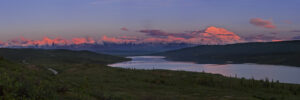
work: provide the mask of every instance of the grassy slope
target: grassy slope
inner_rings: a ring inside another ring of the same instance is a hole
[[[72,63],[70,64],[77,63],[91,63],[108,64],[126,60],[129,60],[124,58],[114,56],[101,54],[97,54],[92,52],[87,51],[83,51],[77,52],[79,51],[61,50],[49,50],[29,49],[0,49],[0,56],[2,56],[9,60],[13,60],[13,61],[26,63],[43,64],[62,63]]]
[[[51,100],[55,99],[78,100],[170,100],[197,100],[201,99],[208,100],[288,100],[296,100],[300,98],[300,85],[282,84],[276,82],[258,81],[232,78],[228,78],[218,75],[188,72],[178,72],[162,70],[144,71],[146,70],[130,70],[128,69],[112,68],[105,65],[108,63],[127,60],[122,58],[112,56],[95,54],[90,52],[77,52],[62,50],[37,50],[27,49],[23,50],[5,49],[0,49],[0,55],[6,59],[0,58],[0,98],[5,99],[22,99]],[[46,69],[51,68],[58,70],[59,74],[55,75]],[[55,55],[50,58],[49,55]],[[25,62],[22,60],[26,58]]]
[[[231,61],[234,63],[250,63],[271,64],[282,65],[299,66],[300,68],[300,62],[297,60],[300,59],[300,41],[286,41],[284,42],[280,42],[258,43],[244,43],[240,44],[222,45],[206,45],[188,48],[172,51],[156,54],[158,55],[162,55],[167,57],[167,59],[173,60],[188,61],[192,61],[200,63],[210,63],[223,64],[227,62],[227,61]]]

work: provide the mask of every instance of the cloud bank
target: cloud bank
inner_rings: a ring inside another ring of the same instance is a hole
[[[215,26],[210,26],[203,30],[197,31],[193,31],[181,33],[171,33],[160,30],[143,30],[137,31],[141,34],[144,34],[144,37],[129,36],[109,37],[105,35],[98,39],[97,39],[90,37],[79,37],[70,39],[56,38],[52,39],[48,37],[45,37],[41,40],[32,40],[22,37],[14,39],[4,42],[0,41],[0,46],[34,46],[55,45],[70,45],[93,44],[114,43],[118,44],[127,43],[137,44],[148,43],[160,43],[164,44],[173,43],[182,43],[199,45],[202,44],[212,45],[221,44],[229,44],[245,42],[261,42],[278,41],[282,41],[283,39],[278,38],[274,36],[269,36],[261,34],[261,35],[248,36],[243,38],[232,32],[224,28],[214,27]]]
[[[300,33],[300,30],[293,30],[289,32]]]
[[[140,32],[152,37],[145,40],[147,42],[154,42],[159,41],[163,43],[168,43],[172,42],[176,43],[180,43],[199,44],[229,44],[234,43],[243,42],[243,39],[234,33],[223,28],[220,28],[212,26],[205,29],[206,30],[198,31],[194,31],[187,33],[169,33],[159,30],[141,30]]]

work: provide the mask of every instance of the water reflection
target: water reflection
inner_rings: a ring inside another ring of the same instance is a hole
[[[233,76],[249,78],[261,79],[270,78],[268,79],[279,80],[280,82],[291,83],[295,83],[300,84],[300,78],[297,77],[300,76],[300,68],[298,67],[280,66],[270,65],[248,64],[227,64],[223,65],[211,64],[198,64],[190,62],[186,62],[168,61],[162,58],[165,58],[161,56],[134,56],[128,58],[132,58],[132,61],[124,62],[120,63],[112,64],[109,66],[116,67],[126,68],[143,69],[149,69],[147,70],[156,69],[178,70],[187,71],[198,72],[202,72],[204,71],[208,73],[223,74],[221,75],[235,77]]]

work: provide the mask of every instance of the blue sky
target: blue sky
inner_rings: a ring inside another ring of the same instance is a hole
[[[0,0],[0,40],[6,40],[21,36],[36,39],[46,36],[53,37],[63,37],[68,38],[82,36],[100,37],[104,35],[112,36],[125,35],[143,35],[137,32],[138,31],[144,29],[158,29],[170,32],[179,32],[199,30],[203,29],[209,26],[223,27],[241,36],[260,34],[278,33],[278,37],[290,37],[300,35],[300,33],[289,32],[293,30],[300,30],[300,5],[300,0]],[[278,28],[275,29],[269,29],[255,26],[250,24],[249,21],[252,18],[259,18],[270,21]],[[125,32],[119,29],[123,27],[127,28],[131,31]]]

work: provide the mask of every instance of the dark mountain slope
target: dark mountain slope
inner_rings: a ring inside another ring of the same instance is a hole
[[[155,54],[156,55],[160,55],[168,57],[166,58],[171,60],[186,61],[191,61],[199,63],[207,64],[211,64],[238,63],[249,63],[272,64],[287,65],[296,66],[300,66],[300,61],[299,63],[300,55],[300,41],[286,41],[282,42],[277,42],[255,43],[245,43],[225,45],[203,45],[195,47],[181,49],[179,50],[171,51]]]

